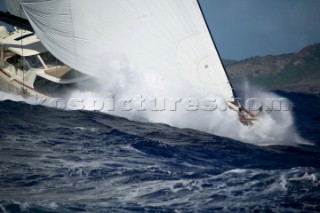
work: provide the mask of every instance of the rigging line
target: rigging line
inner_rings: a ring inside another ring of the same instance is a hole
[[[56,59],[55,62],[56,62],[55,66],[56,76],[58,76],[58,66],[57,68],[58,64],[58,61],[56,57],[54,58]],[[50,52],[50,54],[51,54],[51,53]]]

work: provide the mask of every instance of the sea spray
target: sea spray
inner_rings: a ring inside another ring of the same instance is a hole
[[[258,120],[251,126],[245,126],[239,121],[237,113],[235,111],[228,109],[223,99],[216,95],[209,93],[205,88],[193,86],[187,79],[181,79],[172,81],[166,76],[154,73],[142,73],[135,69],[130,67],[127,61],[122,63],[118,62],[109,63],[108,69],[113,69],[110,75],[98,79],[95,91],[87,93],[76,91],[68,98],[72,99],[75,98],[87,100],[91,98],[98,100],[104,100],[96,104],[106,107],[98,109],[102,112],[113,115],[127,118],[131,120],[142,122],[162,123],[181,128],[189,128],[202,131],[216,135],[228,137],[245,142],[260,145],[285,145],[310,144],[301,138],[295,129],[294,120],[292,113],[292,103],[276,94],[253,88],[247,83],[245,87],[245,94],[242,94],[246,99],[242,101],[245,106],[250,108],[254,107],[254,114],[262,113]],[[86,104],[92,106],[85,110],[98,110],[91,102]],[[252,100],[257,100],[258,106],[248,106]],[[259,109],[264,110],[259,113]],[[149,105],[153,100],[153,104]]]
[[[197,85],[193,85],[188,79],[180,78],[176,78],[172,79],[168,76],[152,72],[145,73],[141,72],[136,68],[131,66],[125,58],[117,57],[108,62],[105,69],[101,69],[101,78],[95,80],[88,85],[88,82],[79,85],[79,88],[88,88],[74,91],[69,95],[66,94],[64,98],[49,100],[40,100],[36,98],[38,97],[25,99],[19,96],[1,93],[1,100],[11,99],[17,101],[24,101],[30,104],[39,104],[60,109],[98,111],[108,114],[127,118],[134,121],[158,123],[162,123],[181,128],[189,128],[206,132],[212,134],[231,138],[245,142],[260,145],[295,145],[300,143],[308,144],[308,142],[300,138],[295,128],[291,102],[273,93],[267,92],[251,87],[248,83],[244,85],[243,94],[238,96],[247,98],[241,101],[246,108],[253,109],[255,114],[259,113],[259,109],[262,105],[262,114],[256,122],[251,126],[245,126],[241,124],[235,111],[228,109],[223,99],[217,95],[210,93],[207,89]]]

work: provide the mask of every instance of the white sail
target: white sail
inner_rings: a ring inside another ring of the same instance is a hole
[[[10,13],[23,18],[28,18],[25,15],[25,14],[21,6],[20,5],[20,4],[22,0],[4,0],[5,6],[5,7]]]
[[[48,50],[64,63],[82,72],[99,77],[102,68],[100,63],[117,54],[124,55],[132,66],[144,72],[156,72],[173,79],[184,78],[189,80],[192,85],[205,87],[211,92],[219,95],[226,100],[233,100],[233,94],[231,85],[219,57],[202,14],[198,1],[192,0],[94,0],[7,0],[11,6],[19,2],[39,38]],[[10,7],[6,8],[14,15],[21,16],[20,10]]]

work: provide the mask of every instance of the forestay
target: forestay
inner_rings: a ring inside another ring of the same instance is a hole
[[[154,72],[173,79],[183,78],[189,80],[192,85],[206,87],[210,92],[219,95],[227,100],[233,100],[233,91],[207,27],[198,2],[194,0],[159,0],[155,1],[147,0],[26,0],[7,0],[10,6],[20,2],[22,8],[39,38],[48,50],[64,63],[82,72],[99,77],[101,70],[106,68],[102,67],[103,63],[116,55],[123,55],[129,61],[130,66],[145,72]],[[21,12],[11,6],[7,9],[14,15],[21,16]]]

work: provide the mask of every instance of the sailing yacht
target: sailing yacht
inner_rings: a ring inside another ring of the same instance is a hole
[[[173,82],[179,82],[182,78],[195,88],[203,88],[207,91],[224,99],[229,107],[238,112],[240,119],[244,124],[249,125],[256,119],[254,115],[237,103],[235,92],[222,63],[217,49],[198,0],[157,0],[153,1],[147,0],[97,0],[93,1],[87,0],[5,0],[6,6],[9,13],[2,16],[12,16],[15,24],[20,24],[21,28],[31,28],[36,34],[47,50],[59,60],[65,64],[83,73],[100,78],[102,66],[101,60],[108,60],[111,56],[115,57],[120,55],[125,57],[131,66],[137,68],[140,72],[160,74]],[[106,69],[104,74],[108,75],[112,70]],[[95,54],[89,54],[93,49]]]
[[[70,89],[76,86],[78,82],[88,79],[89,77],[72,69],[64,64],[53,56],[41,43],[38,37],[32,32],[22,29],[15,29],[15,31],[9,33],[5,26],[0,26],[0,46],[1,50],[0,69],[0,90],[25,96],[35,96],[48,99],[58,97]]]

